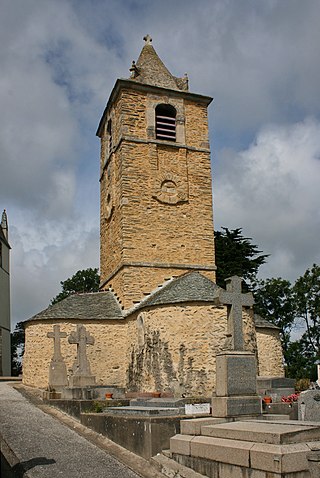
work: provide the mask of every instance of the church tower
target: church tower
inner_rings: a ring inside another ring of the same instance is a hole
[[[146,295],[170,278],[179,276],[192,271],[196,271],[215,281],[214,237],[212,207],[212,191],[207,108],[213,98],[189,92],[187,77],[181,78],[174,77],[159,58],[152,45],[152,40],[148,34],[144,39],[145,43],[137,62],[132,63],[130,79],[117,79],[99,125],[97,133],[101,140],[100,177],[101,190],[100,203],[100,260],[101,290],[113,289],[125,309],[129,309]]]

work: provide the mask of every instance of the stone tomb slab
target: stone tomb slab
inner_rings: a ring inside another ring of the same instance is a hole
[[[178,416],[184,415],[184,407],[180,408],[151,407],[127,406],[122,407],[108,407],[105,413],[116,415],[125,415],[148,416],[161,416],[165,417]]]
[[[320,426],[313,426],[301,425],[296,422],[292,423],[287,421],[282,423],[270,422],[263,422],[259,420],[255,421],[236,422],[205,426],[201,427],[201,433],[206,436],[224,439],[238,440],[259,443],[263,443],[280,445],[316,441],[320,440]]]

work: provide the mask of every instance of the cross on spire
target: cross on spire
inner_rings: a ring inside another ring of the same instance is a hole
[[[249,307],[253,305],[254,301],[251,293],[242,293],[241,286],[242,282],[242,278],[235,276],[226,279],[226,291],[222,290],[219,295],[220,302],[228,306],[228,335],[231,336],[231,350],[240,351],[244,350],[244,343],[242,323],[242,307],[245,306]]]
[[[67,337],[67,333],[63,332],[60,332],[60,326],[58,325],[53,325],[53,332],[48,332],[47,335],[48,338],[53,338],[54,340],[54,353],[52,359],[54,361],[62,361],[63,359],[61,352],[61,344],[60,339],[63,338]]]
[[[150,35],[148,34],[145,36],[144,36],[143,40],[145,41],[146,45],[150,45],[152,43],[152,39]]]

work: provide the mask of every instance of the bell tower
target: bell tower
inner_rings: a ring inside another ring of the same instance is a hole
[[[215,281],[214,236],[212,206],[212,191],[207,108],[213,98],[189,92],[187,76],[180,78],[174,77],[159,58],[152,45],[152,40],[148,34],[144,39],[145,44],[136,63],[132,62],[130,79],[118,79],[112,91],[99,125],[97,133],[101,140],[100,173],[100,260],[101,290],[113,289],[125,309],[129,309],[146,295],[170,278],[195,270]]]

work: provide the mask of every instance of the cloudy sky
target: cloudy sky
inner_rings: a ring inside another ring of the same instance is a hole
[[[188,72],[191,92],[214,96],[214,102],[210,107],[210,123],[214,186],[215,227],[243,228],[244,235],[251,237],[264,253],[271,254],[267,265],[261,269],[261,277],[282,277],[293,281],[315,262],[320,264],[320,221],[319,198],[320,162],[320,107],[319,94],[320,76],[319,41],[320,2],[316,0],[77,0],[0,0],[0,209],[7,209],[10,228],[12,287],[12,323],[26,319],[45,307],[60,290],[60,282],[80,269],[99,266],[99,142],[94,133],[113,85],[117,77],[128,77],[132,60],[137,58],[143,45],[142,37],[150,32],[155,50],[176,77]]]

